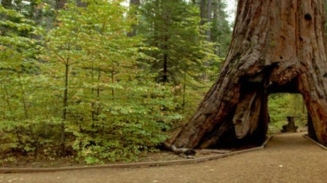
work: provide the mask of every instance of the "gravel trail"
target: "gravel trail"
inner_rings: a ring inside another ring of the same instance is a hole
[[[327,150],[324,150],[308,140],[302,137],[303,133],[288,134],[276,135],[270,140],[265,149],[236,155],[221,159],[195,164],[142,168],[120,169],[95,169],[71,171],[40,173],[8,174],[0,174],[0,183],[10,182],[25,183],[221,183],[311,183],[323,183],[327,182]]]

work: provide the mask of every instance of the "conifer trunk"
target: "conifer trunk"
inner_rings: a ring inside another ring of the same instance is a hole
[[[223,67],[218,79],[208,92],[199,106],[195,114],[172,141],[173,145],[177,147],[195,148],[232,147],[258,145],[264,142],[268,128],[269,116],[267,104],[269,94],[285,92],[302,94],[307,108],[312,129],[308,136],[314,137],[323,144],[327,145],[327,69],[324,30],[324,9],[323,0],[277,0],[271,1],[265,0],[261,1],[255,0],[239,0],[236,18],[231,46]]]
[[[3,7],[8,9],[12,8],[12,0],[3,0],[0,2]]]
[[[63,9],[65,5],[67,2],[67,0],[56,0],[56,4],[55,9],[58,10]]]

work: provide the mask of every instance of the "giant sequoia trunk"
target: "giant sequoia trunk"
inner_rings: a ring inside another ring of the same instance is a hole
[[[177,147],[195,148],[234,147],[260,144],[265,140],[269,122],[268,105],[268,94],[280,92],[298,93],[302,94],[308,111],[309,135],[327,146],[327,64],[324,40],[324,11],[323,0],[239,0],[235,25],[230,49],[222,70],[217,81],[208,92],[193,117],[172,141],[173,145]]]

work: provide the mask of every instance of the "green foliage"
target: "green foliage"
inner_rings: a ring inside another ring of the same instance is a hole
[[[58,16],[58,27],[49,33],[47,39],[47,54],[43,57],[50,62],[45,66],[54,70],[55,84],[62,82],[64,103],[62,104],[64,132],[66,136],[73,136],[67,140],[77,152],[77,157],[89,163],[98,163],[103,161],[130,160],[134,158],[143,151],[163,141],[167,136],[162,133],[162,129],[168,128],[172,121],[182,118],[174,112],[174,105],[169,87],[159,85],[149,81],[153,80],[153,76],[144,76],[137,66],[136,60],[144,56],[139,53],[140,37],[131,38],[126,35],[133,21],[124,17],[125,7],[121,6],[119,1],[110,3],[103,1],[98,1],[94,4],[91,0],[86,8],[79,8],[74,5],[69,5],[67,9]],[[124,23],[114,22],[124,19]]]
[[[0,42],[0,141],[2,145],[0,151],[4,160],[15,161],[11,156],[22,155],[38,157],[72,155],[78,160],[90,164],[112,161],[135,161],[140,154],[155,150],[155,146],[167,139],[171,131],[177,128],[192,114],[211,82],[203,76],[205,72],[216,76],[218,60],[214,54],[213,44],[206,42],[202,34],[205,28],[200,26],[197,8],[181,1],[162,2],[164,6],[158,11],[161,17],[154,17],[150,14],[136,14],[146,21],[137,29],[140,34],[132,37],[126,36],[137,23],[134,12],[130,12],[128,8],[121,5],[122,0],[87,0],[87,7],[78,7],[72,1],[54,15],[54,1],[43,1],[27,1],[31,4],[15,3],[9,10],[0,6]],[[170,82],[164,84],[156,82],[163,75],[160,66],[164,55],[168,55]],[[144,10],[154,4],[147,2],[144,6]],[[209,61],[214,64],[203,66],[204,61]],[[41,25],[48,30],[46,34]],[[157,27],[151,27],[154,22]],[[166,36],[170,38],[163,41]],[[170,16],[166,20],[165,15]]]
[[[272,126],[272,128],[282,129],[283,125],[287,124],[287,116],[291,116],[295,117],[295,121],[298,126],[302,127],[306,125],[307,112],[303,103],[303,100],[301,95],[288,94],[275,94],[269,97],[269,105],[268,103],[270,118],[270,126]]]
[[[143,85],[139,81],[121,83],[121,88],[116,88],[115,100],[106,101],[101,100],[96,104],[102,108],[97,115],[97,119],[91,122],[85,121],[79,121],[78,129],[70,129],[77,137],[73,147],[78,150],[80,158],[85,158],[92,157],[92,159],[97,158],[100,162],[100,159],[106,159],[111,161],[124,160],[133,160],[142,152],[146,152],[151,147],[165,140],[168,136],[161,131],[165,129],[168,129],[174,121],[178,120],[182,117],[174,112],[174,104],[171,100],[169,87],[156,84],[157,89],[152,88],[150,83]],[[69,127],[77,128],[76,124]],[[77,109],[79,106],[74,106],[73,109]],[[83,101],[78,105],[83,105]]]
[[[50,118],[46,119],[40,119],[14,121],[1,121],[0,130],[2,134],[0,141],[4,142],[0,149],[3,154],[8,155],[20,153],[24,155],[31,154],[35,156],[41,153],[46,156],[55,156],[56,151],[52,151],[57,148],[54,143],[57,137],[54,135],[59,126],[58,119],[52,119]],[[44,128],[45,125],[48,128]]]
[[[224,10],[226,7],[226,3],[221,0],[215,0],[213,3],[213,15],[211,29],[210,40],[214,42],[215,43],[215,47],[216,53],[219,57],[226,57],[226,56],[228,52],[229,46],[231,39],[232,34],[231,33],[231,28],[229,24],[230,24],[227,20],[227,15],[225,11]]]
[[[156,74],[155,81],[173,85],[174,99],[176,106],[176,110],[188,119],[200,102],[205,92],[206,88],[210,87],[213,78],[216,79],[218,71],[218,66],[221,59],[215,55],[214,46],[215,43],[208,42],[203,33],[210,27],[200,25],[199,8],[191,4],[181,0],[176,1],[169,0],[167,1],[144,1],[140,8],[139,17],[139,23],[136,29],[137,35],[143,35],[146,44],[152,49],[141,50],[147,55],[151,55],[152,59],[139,59],[138,64],[142,65],[146,72]],[[181,124],[175,124],[176,127]]]
[[[149,63],[151,66],[151,71],[154,73],[158,73],[157,81],[164,82],[170,82],[177,85],[185,82],[185,78],[193,80],[198,80],[203,76],[206,71],[205,62],[209,60],[219,60],[214,53],[213,44],[208,43],[203,35],[206,27],[199,24],[200,20],[198,8],[182,0],[168,0],[166,1],[145,1],[141,10],[141,22],[139,28],[139,33],[145,37],[145,42],[150,46],[155,47],[158,49],[145,52],[155,58]]]
[[[28,103],[26,93],[35,89],[27,87],[25,83],[30,81],[29,74],[37,72],[37,64],[35,58],[38,48],[39,41],[32,38],[20,36],[21,32],[24,32],[28,35],[32,36],[41,31],[39,28],[34,26],[32,22],[24,19],[22,15],[12,10],[8,10],[0,6],[0,11],[3,15],[7,16],[7,20],[1,21],[1,29],[7,29],[8,27],[14,31],[1,33],[0,36],[0,71],[1,75],[6,76],[0,78],[2,84],[0,96],[5,99],[5,103],[3,105],[5,113],[2,118],[11,120],[16,119],[28,119]],[[10,20],[15,19],[18,23]],[[11,91],[16,91],[15,93]]]

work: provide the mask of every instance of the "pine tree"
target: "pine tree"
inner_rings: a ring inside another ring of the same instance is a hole
[[[210,59],[216,59],[213,54],[212,46],[207,42],[202,34],[205,30],[203,26],[199,25],[200,19],[198,15],[199,13],[197,7],[182,0],[170,0],[164,1],[156,0],[154,1],[146,1],[143,5],[141,18],[142,22],[140,26],[140,31],[146,39],[146,43],[156,49],[149,51],[149,53],[154,59],[151,65],[153,73],[158,73],[157,81],[165,83],[170,82],[177,85],[181,83],[186,76],[194,79],[198,79],[201,73],[205,72],[205,67],[203,66],[203,62]]]
[[[226,4],[220,0],[214,0],[213,5],[212,13],[210,13],[214,16],[212,18],[210,40],[215,43],[216,47],[216,53],[219,57],[223,57],[224,58],[227,54],[227,53],[231,39],[231,29],[228,21],[227,20],[227,15],[225,11],[223,10],[226,8]]]

